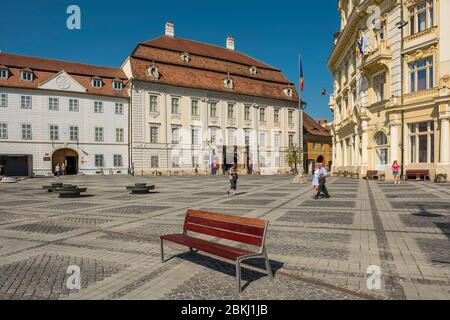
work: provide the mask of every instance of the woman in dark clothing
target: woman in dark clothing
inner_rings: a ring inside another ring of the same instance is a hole
[[[236,196],[237,188],[237,183],[238,177],[237,166],[233,166],[229,171],[230,188],[227,190],[228,196],[232,190],[234,196],[235,194]]]

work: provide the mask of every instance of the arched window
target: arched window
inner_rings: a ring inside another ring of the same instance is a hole
[[[383,132],[378,132],[375,137],[375,141],[377,146],[383,146],[387,145],[387,137],[385,133]]]

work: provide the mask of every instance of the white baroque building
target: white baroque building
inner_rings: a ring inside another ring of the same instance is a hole
[[[15,176],[47,175],[53,173],[56,163],[65,164],[67,174],[128,173],[128,94],[126,86],[127,78],[121,69],[0,53],[0,166],[4,174]]]
[[[138,45],[122,66],[130,82],[130,121],[131,125],[130,140],[130,160],[136,174],[168,173],[172,174],[193,173],[196,169],[200,173],[221,173],[231,166],[236,164],[242,173],[280,173],[289,172],[288,156],[287,151],[289,146],[298,142],[299,123],[298,96],[294,85],[277,69],[236,51],[233,37],[227,37],[226,48],[175,37],[174,26],[170,21],[166,26],[165,35]]]

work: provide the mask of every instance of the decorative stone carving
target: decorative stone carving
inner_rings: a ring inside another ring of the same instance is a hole
[[[149,75],[155,79],[159,80],[158,79],[160,78],[160,74],[157,66],[153,63],[154,64],[150,67],[149,67],[148,71]]]
[[[411,63],[422,59],[429,56],[433,55],[437,50],[437,46],[435,45],[433,45],[426,48],[415,50],[417,51],[405,55],[405,59],[407,63]]]

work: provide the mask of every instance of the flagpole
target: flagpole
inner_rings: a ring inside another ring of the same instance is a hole
[[[299,167],[298,173],[295,179],[294,180],[295,183],[305,183],[305,180],[303,176],[304,170],[304,160],[303,139],[304,141],[303,132],[303,120],[304,116],[303,114],[302,97],[301,99],[302,93],[302,84],[303,83],[299,82],[299,92],[298,90],[299,102],[298,106],[299,108],[299,148],[300,158],[299,156],[300,164],[300,169]],[[301,54],[299,54],[298,65],[298,77],[299,81],[303,81],[305,80],[301,80],[302,74],[301,75],[302,71],[301,72],[302,67],[301,60]]]

